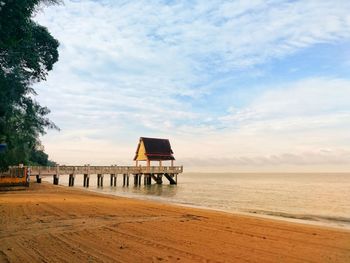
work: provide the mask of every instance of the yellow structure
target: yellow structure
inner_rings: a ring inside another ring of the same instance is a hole
[[[26,167],[19,167],[15,168],[11,168],[9,172],[10,173],[4,173],[0,174],[0,187],[13,186],[29,186],[29,177],[28,168]]]
[[[147,161],[146,150],[144,144],[144,143],[145,142],[141,141],[140,142],[138,149],[136,153],[136,161]]]
[[[139,144],[138,144],[134,160],[136,162],[136,166],[138,166],[138,162],[141,161],[145,161],[147,162],[147,166],[150,166],[151,161],[157,161],[159,162],[159,166],[162,166],[162,161],[166,161],[170,160],[171,162],[171,166],[173,166],[173,162],[175,159],[173,155],[173,151],[172,151],[170,143],[168,139],[152,138],[141,137],[139,140]]]

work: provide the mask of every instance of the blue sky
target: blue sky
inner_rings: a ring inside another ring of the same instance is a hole
[[[60,59],[46,81],[36,84],[37,99],[52,110],[50,118],[60,126],[61,132],[50,131],[42,140],[51,158],[63,164],[131,164],[139,136],[170,138],[179,164],[183,164],[191,171],[349,171],[350,165],[350,103],[350,1],[130,1],[65,1],[63,5],[45,8],[34,17],[41,24],[45,25],[60,42]]]

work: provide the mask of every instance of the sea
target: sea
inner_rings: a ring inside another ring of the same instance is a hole
[[[163,185],[154,184],[147,186],[142,185],[137,187],[133,185],[133,177],[130,177],[130,187],[122,187],[123,177],[119,175],[117,181],[117,187],[110,187],[110,175],[104,175],[104,187],[97,187],[97,176],[90,175],[90,188],[83,188],[83,175],[77,175],[74,187],[105,194],[160,202],[221,211],[232,213],[245,214],[263,217],[279,219],[310,224],[350,229],[350,174],[344,173],[184,173],[178,175],[178,185],[169,185],[167,179],[163,177]],[[68,186],[68,176],[60,176],[60,184]],[[46,177],[45,181],[52,182],[52,177]]]

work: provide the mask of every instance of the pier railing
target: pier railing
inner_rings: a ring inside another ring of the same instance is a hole
[[[53,176],[53,182],[55,185],[59,184],[59,179],[60,175],[69,175],[69,186],[74,186],[74,183],[76,175],[83,175],[83,187],[89,187],[90,174],[91,175],[97,174],[97,183],[98,187],[103,187],[103,178],[106,174],[110,175],[110,186],[116,186],[117,182],[117,175],[123,175],[123,186],[129,186],[129,178],[131,174],[134,179],[134,186],[141,185],[141,178],[144,177],[144,185],[150,185],[153,179],[158,184],[162,184],[163,180],[162,179],[163,175],[171,184],[177,184],[177,175],[183,172],[183,166],[119,166],[115,165],[109,166],[92,166],[88,165],[82,166],[56,166],[52,167],[42,166],[35,166],[27,167],[22,165],[20,166],[14,166],[10,167],[8,173],[12,176],[0,177],[0,186],[9,184],[13,185],[24,182],[26,186],[29,185],[29,181],[30,175],[36,176],[37,183],[41,183],[42,176]]]
[[[183,172],[183,166],[121,166],[86,166],[57,166],[53,167],[39,166],[31,166],[30,171],[31,175],[53,175],[76,174],[178,174]]]

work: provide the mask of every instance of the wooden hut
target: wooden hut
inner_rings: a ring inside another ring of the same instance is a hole
[[[160,166],[162,166],[162,161],[171,161],[171,166],[173,166],[173,162],[175,159],[173,155],[173,151],[172,151],[170,143],[168,139],[152,138],[140,137],[136,152],[134,159],[137,167],[139,161],[146,161],[149,167],[152,161],[158,161]]]

